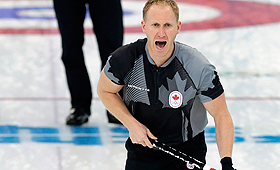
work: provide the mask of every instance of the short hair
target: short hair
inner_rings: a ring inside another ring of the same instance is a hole
[[[179,8],[177,2],[174,0],[148,0],[145,4],[145,5],[143,9],[143,20],[147,19],[146,18],[146,14],[148,10],[149,10],[152,5],[157,5],[161,4],[165,5],[169,5],[172,9],[175,15],[177,22],[179,19]]]

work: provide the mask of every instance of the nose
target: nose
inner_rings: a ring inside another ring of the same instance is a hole
[[[158,33],[159,37],[164,37],[165,36],[165,32],[164,27],[160,27]]]

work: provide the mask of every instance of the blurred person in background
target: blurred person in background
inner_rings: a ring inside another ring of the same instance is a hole
[[[55,12],[62,40],[62,60],[64,64],[69,89],[71,97],[71,107],[70,114],[67,118],[66,123],[68,125],[81,125],[87,122],[91,113],[92,91],[89,77],[85,63],[84,54],[82,48],[84,41],[84,22],[87,10],[88,8],[93,25],[93,30],[96,36],[102,65],[101,68],[103,68],[111,52],[112,52],[122,45],[123,41],[123,19],[122,8],[120,0],[66,0],[68,1],[60,0],[53,0]],[[107,111],[108,119],[110,123],[120,123],[120,122]]]

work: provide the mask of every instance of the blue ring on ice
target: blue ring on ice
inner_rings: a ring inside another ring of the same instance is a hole
[[[53,7],[29,7],[25,8],[0,8],[0,19],[37,19],[48,20],[52,20],[56,18],[55,16],[26,16],[22,14],[19,14],[19,12],[24,11],[33,10],[37,10],[39,12],[41,10],[53,10],[54,13],[54,11]],[[131,11],[123,10],[123,14],[124,16],[131,15],[134,13]],[[88,11],[87,9],[86,17],[89,18],[90,16]]]

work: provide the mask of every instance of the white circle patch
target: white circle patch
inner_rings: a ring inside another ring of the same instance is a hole
[[[179,108],[182,104],[183,99],[182,94],[178,91],[174,91],[170,93],[169,98],[169,105],[173,108]]]

